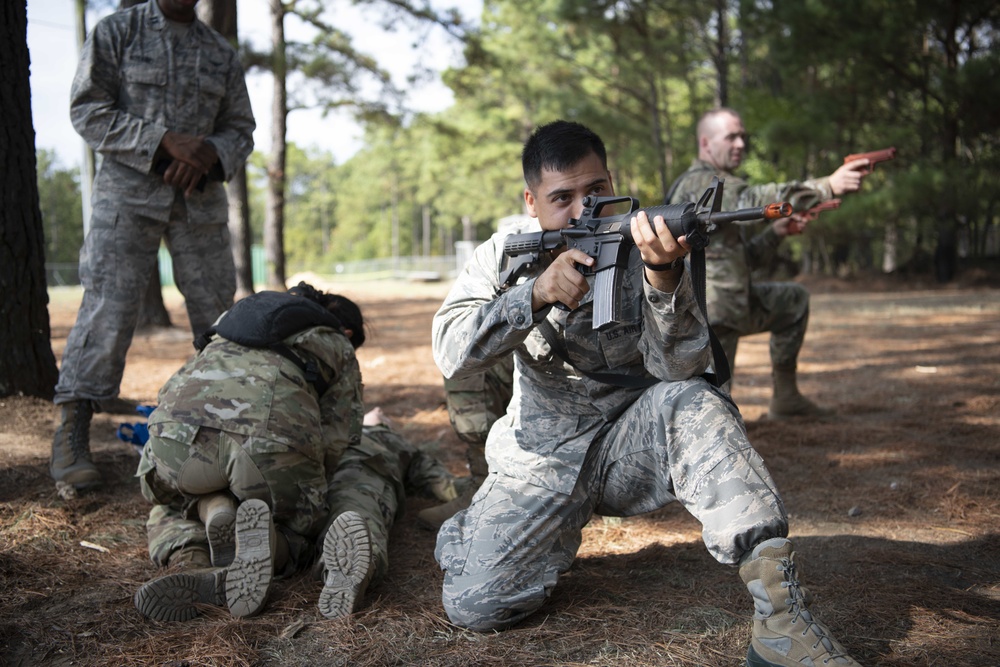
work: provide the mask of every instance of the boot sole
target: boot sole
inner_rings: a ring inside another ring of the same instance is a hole
[[[237,508],[235,524],[235,557],[229,568],[225,583],[225,599],[231,614],[236,617],[250,617],[260,612],[266,602],[273,576],[273,555],[275,547],[275,538],[270,509],[263,500],[247,500]]]
[[[221,606],[225,604],[225,592],[226,571],[222,569],[184,572],[168,575],[148,582],[139,588],[134,598],[135,607],[145,617],[159,621],[188,621],[199,615],[198,604],[207,604]]]
[[[212,565],[218,567],[227,567],[234,561],[236,548],[235,539],[236,513],[229,511],[215,513],[210,519],[206,527],[206,535],[208,540]]]
[[[356,512],[348,511],[337,517],[328,530],[324,539],[323,560],[326,570],[324,585],[319,597],[318,606],[323,616],[330,619],[340,618],[356,611],[360,606],[373,570],[373,564],[370,532],[363,517]]]

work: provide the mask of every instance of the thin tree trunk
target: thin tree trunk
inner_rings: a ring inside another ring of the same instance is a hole
[[[717,69],[717,80],[718,84],[717,95],[717,106],[728,107],[728,34],[726,0],[716,0],[718,20],[717,30],[718,34],[717,50],[715,56],[715,61]]]
[[[286,86],[287,66],[285,49],[284,20],[285,11],[281,0],[270,0],[272,28],[273,72],[272,133],[272,144],[268,170],[267,212],[265,221],[264,238],[267,267],[267,286],[272,289],[285,290],[286,284],[284,246],[283,242],[286,156],[287,91]]]
[[[49,399],[53,398],[58,372],[50,341],[50,325],[47,307],[48,299],[44,265],[44,233],[38,194],[34,132],[30,100],[29,69],[30,60],[27,44],[27,0],[9,0],[0,4],[0,110],[5,120],[5,131],[0,133],[0,286],[0,329],[3,333],[3,343],[0,347],[0,396],[25,395]]]

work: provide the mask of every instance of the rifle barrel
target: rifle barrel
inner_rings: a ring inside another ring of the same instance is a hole
[[[709,214],[709,221],[716,224],[733,222],[738,221],[747,221],[761,219],[771,220],[784,217],[788,217],[792,212],[792,205],[786,202],[776,202],[764,206],[751,208],[741,209],[735,211],[717,212]]]

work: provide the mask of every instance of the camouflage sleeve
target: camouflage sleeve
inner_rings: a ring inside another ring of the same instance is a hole
[[[783,201],[791,203],[795,211],[802,211],[834,197],[827,177],[813,180],[775,183],[742,187],[738,193],[737,208],[762,206],[772,202]],[[770,224],[766,224],[761,231],[750,239],[747,249],[751,266],[766,266],[773,260],[783,237],[777,235]]]
[[[239,62],[237,55],[234,50],[230,55],[225,93],[211,134],[205,139],[216,148],[227,182],[242,165],[253,150],[253,132],[256,126],[247,90],[244,71]]]
[[[639,344],[647,371],[654,376],[664,381],[680,381],[699,375],[706,370],[711,359],[707,322],[695,299],[689,266],[686,266],[679,285],[672,294],[660,292],[643,280],[645,296],[643,307],[643,331]]]
[[[501,293],[499,276],[503,253],[503,236],[496,235],[478,247],[458,278],[432,321],[432,344],[434,359],[445,378],[460,378],[489,368],[523,342],[537,322],[544,318],[550,308],[544,308],[537,313],[532,313],[531,304],[532,278]]]
[[[739,191],[737,204],[739,208],[761,206],[772,202],[783,201],[791,203],[795,211],[803,211],[834,197],[828,178],[811,180],[746,186]]]
[[[92,149],[140,172],[147,173],[151,172],[154,155],[167,128],[162,124],[131,114],[118,104],[119,92],[123,84],[122,41],[123,31],[118,22],[105,19],[99,22],[85,42],[71,88],[70,99],[70,118],[75,129]],[[129,68],[134,76],[142,76],[149,66]]]
[[[314,327],[290,336],[285,342],[299,351],[307,352],[322,361],[327,368],[332,369],[332,376],[328,378],[330,386],[319,400],[321,429],[322,435],[319,454],[324,463],[328,476],[332,475],[347,447],[359,443],[361,438],[364,408],[362,400],[362,379],[359,365],[352,346],[344,336],[325,327]]]

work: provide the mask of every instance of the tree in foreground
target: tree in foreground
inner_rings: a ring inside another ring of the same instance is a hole
[[[0,345],[0,396],[25,395],[51,399],[58,372],[50,341],[50,328],[44,266],[44,236],[38,197],[34,132],[30,106],[29,59],[27,44],[27,9],[25,0],[0,3],[0,72],[0,109],[5,119],[5,131],[0,133],[0,329],[3,333]]]

